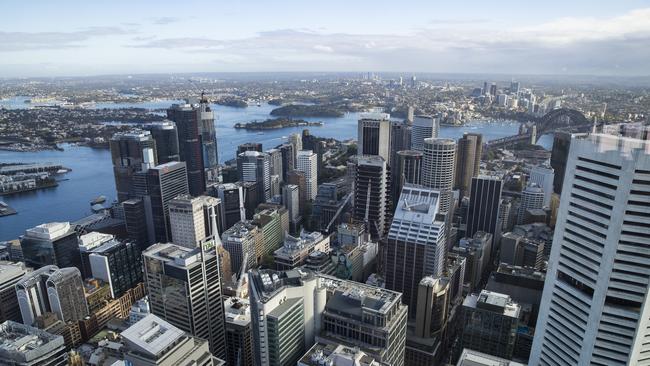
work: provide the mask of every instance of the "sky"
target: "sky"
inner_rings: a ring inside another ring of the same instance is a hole
[[[638,76],[650,76],[650,0],[605,0],[485,1],[339,0],[211,1],[123,0],[101,1],[1,0],[0,5],[0,77],[75,76],[113,74],[220,72],[329,71],[430,73],[467,73]]]

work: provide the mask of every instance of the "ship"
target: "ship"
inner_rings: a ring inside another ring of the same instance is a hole
[[[91,206],[104,203],[106,201],[106,197],[102,195],[101,195],[90,201]]]

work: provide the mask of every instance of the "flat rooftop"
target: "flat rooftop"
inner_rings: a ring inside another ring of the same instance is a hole
[[[506,316],[511,317],[518,318],[521,307],[512,301],[509,295],[494,292],[486,290],[482,290],[480,294],[472,294],[467,296],[463,302],[463,306],[478,309],[486,310]]]
[[[164,320],[152,314],[145,317],[121,333],[122,338],[132,347],[139,352],[141,352],[156,356],[166,349],[180,338],[185,336],[185,333]]]
[[[63,347],[64,341],[62,336],[54,335],[34,327],[28,326],[12,321],[6,321],[0,325],[0,359],[7,360],[29,360],[44,356],[60,347]]]

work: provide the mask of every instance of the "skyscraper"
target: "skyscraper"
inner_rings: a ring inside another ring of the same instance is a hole
[[[318,186],[317,163],[317,155],[310,150],[300,150],[297,155],[297,159],[296,170],[300,171],[305,173],[306,193],[306,198],[311,201],[316,197]]]
[[[362,113],[358,123],[358,155],[377,155],[382,157],[390,167],[391,149],[391,128],[390,115],[386,113]]]
[[[145,130],[149,131],[154,141],[155,140],[157,164],[162,164],[173,161],[180,161],[178,135],[176,124],[171,121],[168,120],[160,122],[152,122],[143,126]]]
[[[149,131],[135,130],[127,132],[114,134],[109,143],[111,154],[116,189],[118,202],[122,202],[130,198],[133,194],[133,176],[137,172],[157,164],[156,155],[156,143]]]
[[[502,185],[502,181],[498,177],[492,176],[480,176],[472,178],[471,182],[470,197],[466,225],[466,237],[473,237],[476,232],[483,231],[491,234],[497,238],[497,232],[501,232],[499,213],[499,209],[501,201]]]
[[[24,276],[25,272],[24,264],[17,262],[18,263],[0,261],[0,322],[5,322],[6,320],[10,320],[19,322],[22,321],[16,292],[15,288],[15,284]]]
[[[293,148],[293,153],[294,155],[293,160],[295,164],[295,162],[297,158],[297,152],[303,149],[302,143],[302,139],[301,135],[297,133],[292,133],[294,134],[289,135],[288,142]]]
[[[243,270],[244,272],[257,265],[257,248],[263,246],[264,236],[261,229],[249,221],[242,221],[237,223],[223,233],[221,238],[224,248],[230,253],[232,272],[239,274]]]
[[[458,140],[456,161],[455,182],[455,188],[460,190],[462,196],[466,196],[468,194],[472,178],[477,176],[479,172],[482,150],[482,135],[473,133],[464,133],[463,137]]]
[[[395,206],[401,193],[402,188],[406,183],[419,185],[421,182],[422,158],[423,156],[422,152],[413,150],[404,150],[398,152],[392,173],[392,200]]]
[[[522,191],[519,209],[517,217],[517,224],[524,224],[528,210],[539,209],[543,208],[544,200],[544,193],[542,189],[535,183],[531,183]]]
[[[550,207],[551,199],[553,192],[554,172],[553,168],[546,166],[536,166],[531,169],[530,174],[530,183],[536,183],[543,190],[544,194],[544,200],[543,207]]]
[[[307,198],[307,190],[305,174],[303,171],[294,170],[290,172],[289,171],[287,183],[298,186],[299,196],[299,202],[306,202]],[[305,208],[306,204],[300,204],[301,216]]]
[[[403,302],[408,305],[410,317],[414,318],[416,313],[418,286],[422,278],[428,275],[441,276],[445,260],[445,216],[440,211],[440,199],[439,192],[429,188],[405,185],[402,190],[388,234],[384,250],[383,265],[386,283],[386,288],[403,293]]]
[[[258,203],[264,202],[270,198],[270,159],[268,154],[255,151],[247,151],[240,153],[237,157],[237,165],[240,177],[240,181],[245,182],[253,182],[257,184]]]
[[[437,138],[439,130],[438,119],[434,118],[430,116],[422,115],[418,115],[414,117],[411,134],[411,145],[410,149],[422,152],[424,151],[424,140],[427,138]]]
[[[206,252],[199,248],[191,249],[172,244],[166,244],[158,243],[148,248],[143,254],[145,276],[150,304],[151,313],[159,316],[175,326],[197,337],[208,340],[211,352],[216,356],[222,359],[226,358],[225,345],[225,326],[219,262],[218,257],[214,251]]]
[[[147,208],[151,213],[155,242],[167,242],[171,240],[171,228],[169,224],[169,202],[176,197],[180,195],[188,194],[188,184],[187,171],[185,162],[168,162],[148,169],[146,173],[147,193],[145,200]]]
[[[282,181],[286,182],[288,178],[288,174],[291,170],[295,169],[295,164],[296,154],[294,151],[293,145],[289,144],[283,144],[278,147],[279,151],[280,150],[282,162]]]
[[[650,346],[645,340],[649,337],[647,309],[650,259],[644,254],[648,247],[650,176],[649,142],[636,139],[593,134],[573,137],[567,162],[565,182],[557,221],[530,360],[530,365],[553,364],[559,359],[568,364],[638,365],[645,363]]]
[[[216,194],[221,201],[222,229],[222,233],[234,225],[238,222],[246,219],[243,189],[241,185],[232,183],[226,183],[216,186]]]
[[[283,159],[282,154],[280,150],[276,148],[277,149],[270,149],[265,152],[269,155],[270,165],[270,176],[276,175],[280,178],[280,182],[284,181],[283,180]]]
[[[24,260],[27,266],[37,269],[47,265],[55,265],[61,267],[75,267],[81,271],[82,267],[78,243],[78,238],[77,234],[72,227],[69,222],[53,222],[39,225],[33,228],[27,229],[24,235],[20,237],[20,244],[22,249]]]
[[[563,132],[556,132],[554,135],[553,145],[551,153],[550,164],[554,171],[554,177],[553,182],[554,192],[558,194],[562,193],[563,182],[565,177],[565,173],[572,137],[571,133]]]
[[[218,157],[216,133],[214,123],[214,115],[206,98],[202,97],[198,104],[174,104],[167,111],[167,118],[175,122],[178,130],[180,160],[186,162],[189,193],[193,196],[198,196],[205,193],[207,183],[217,181],[218,171]]]
[[[366,223],[368,232],[373,240],[377,240],[385,236],[389,224],[391,208],[390,191],[390,177],[387,164],[381,156],[371,156],[360,156],[358,159],[355,182],[355,195],[353,217],[358,222]]]
[[[290,227],[291,227],[290,231],[295,233],[297,225],[300,223],[300,205],[299,186],[292,184],[288,184],[283,187],[282,199],[283,197],[283,204],[287,209],[289,213]]]
[[[52,265],[43,267],[35,271],[28,273],[16,283],[16,291],[23,324],[33,325],[37,317],[49,312],[55,313],[59,319],[64,322],[82,320],[89,312],[85,299],[83,285],[80,271],[75,268],[60,268]]]
[[[237,155],[247,151],[252,151],[263,152],[262,144],[260,143],[251,142],[248,142],[238,145],[237,150]]]
[[[178,245],[190,248],[195,248],[202,242],[213,235],[220,235],[219,232],[214,233],[213,229],[219,230],[221,219],[221,199],[208,196],[191,197],[188,195],[182,195],[175,198],[169,202],[169,213],[172,242]],[[213,228],[213,220],[216,227]]]
[[[394,164],[397,159],[397,155],[399,151],[407,150],[410,149],[411,143],[411,134],[412,126],[405,121],[397,122],[392,120],[391,125],[391,138],[390,161]]]
[[[143,281],[142,270],[142,262],[141,251],[139,247],[135,242],[125,241],[121,241],[113,239],[90,251],[88,258],[93,278],[100,279],[109,284],[112,298],[118,298],[130,289]]]
[[[439,208],[440,212],[449,212],[452,202],[452,192],[454,180],[454,169],[456,149],[456,143],[453,139],[429,138],[424,141],[423,165],[421,181],[424,186],[440,191],[439,204]]]
[[[224,306],[226,317],[226,344],[227,356],[226,361],[228,365],[247,366],[254,366],[253,347],[251,322],[250,305],[248,300],[232,297],[225,301]]]

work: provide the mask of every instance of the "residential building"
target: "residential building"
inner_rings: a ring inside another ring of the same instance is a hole
[[[517,217],[517,224],[521,225],[526,223],[526,219],[529,214],[530,216],[529,210],[540,209],[544,206],[544,192],[536,183],[531,183],[522,191],[519,209]]]

